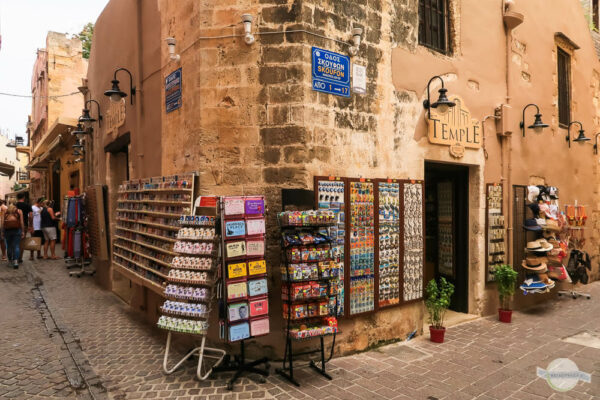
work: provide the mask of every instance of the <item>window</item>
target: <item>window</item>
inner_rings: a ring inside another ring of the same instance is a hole
[[[597,0],[593,0],[592,3],[592,8],[593,28],[598,30],[599,26],[599,1]]]
[[[558,91],[559,125],[562,127],[567,127],[570,121],[570,100],[571,95],[570,78],[570,55],[559,47],[557,48],[558,76]]]
[[[449,36],[448,32],[449,24],[448,0],[419,0],[419,44],[425,46],[441,53],[446,54],[450,51],[449,46]]]

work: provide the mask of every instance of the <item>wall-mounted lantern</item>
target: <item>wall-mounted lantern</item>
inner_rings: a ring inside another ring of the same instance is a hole
[[[123,98],[128,95],[119,88],[119,80],[117,80],[117,73],[120,71],[124,71],[128,73],[130,80],[130,101],[133,106],[133,98],[136,94],[136,88],[133,84],[132,74],[128,69],[124,68],[119,68],[115,70],[113,80],[111,81],[112,85],[111,89],[104,92],[104,95],[110,98],[114,102],[119,102]]]
[[[99,126],[101,126],[101,122],[103,118],[100,111],[100,106],[98,102],[95,100],[91,99],[87,101],[86,100],[85,107],[82,111],[82,115],[80,116],[78,121],[83,124],[86,128],[90,128],[94,122],[98,121],[90,116],[90,111],[87,107],[89,103],[95,103],[97,107]]]
[[[423,106],[428,112],[428,119],[430,119],[430,109],[435,108],[439,110],[443,114],[447,112],[449,108],[454,107],[456,104],[448,99],[446,95],[447,91],[444,86],[444,80],[439,76],[433,76],[429,81],[427,85],[427,99],[423,101]],[[431,104],[430,101],[430,86],[433,80],[437,79],[436,78],[440,80],[443,86],[438,90],[439,94],[438,100]]]
[[[525,110],[531,106],[534,106],[536,109],[535,119],[533,124],[527,127],[529,129],[533,129],[535,133],[542,133],[543,129],[549,126],[549,125],[542,122],[541,118],[542,114],[540,113],[539,108],[536,104],[531,103],[524,107],[522,114],[522,120],[520,123],[520,127],[522,131],[523,137],[525,137]]]
[[[576,143],[584,144],[591,139],[585,136],[585,132],[582,126],[581,122],[577,121],[573,121],[568,124],[566,140],[568,143],[569,148],[571,143],[570,129],[571,125],[576,124],[580,126],[579,134],[577,138],[573,139],[573,142],[578,142]]]

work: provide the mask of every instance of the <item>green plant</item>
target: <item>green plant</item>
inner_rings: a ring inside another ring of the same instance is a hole
[[[503,264],[496,267],[495,270],[494,275],[496,279],[500,303],[500,307],[505,310],[510,310],[510,300],[515,291],[515,285],[517,280],[518,274],[509,264]]]
[[[451,297],[454,292],[454,285],[446,280],[444,277],[440,277],[439,284],[433,279],[427,284],[426,291],[426,299],[425,304],[429,314],[429,324],[438,329],[443,328],[445,315],[450,304]]]

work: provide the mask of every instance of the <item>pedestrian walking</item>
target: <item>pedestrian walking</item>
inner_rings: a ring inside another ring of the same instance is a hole
[[[16,207],[21,211],[23,218],[24,225],[23,226],[23,239],[25,238],[30,228],[29,216],[32,210],[30,205],[26,199],[25,193],[17,193],[17,202]],[[23,256],[24,250],[20,251],[18,262],[21,263],[23,262]],[[21,250],[24,244],[21,241],[20,246]],[[31,253],[31,259],[33,259],[33,250]]]
[[[4,200],[0,200],[0,246],[2,254],[2,261],[7,261],[6,246],[6,242],[3,233],[3,227],[2,225],[4,220],[4,216],[6,212],[7,208],[6,203]]]
[[[49,259],[56,260],[60,258],[55,255],[55,247],[57,236],[57,231],[55,225],[55,221],[59,219],[58,215],[55,215],[54,210],[52,209],[50,201],[44,200],[41,212],[41,228],[45,239],[44,248],[44,254],[43,259],[48,259],[48,248],[50,248],[51,258]]]
[[[41,223],[41,213],[43,209],[43,204],[44,198],[40,197],[32,206],[32,211],[29,216],[30,224],[30,231],[32,237],[39,237],[41,240],[42,247],[45,243],[45,238],[42,230]],[[38,260],[42,258],[41,252],[41,248],[37,252],[37,258]],[[31,251],[30,261],[34,259],[34,251]]]
[[[3,232],[6,243],[9,266],[12,265],[16,270],[18,267],[18,263],[20,247],[20,242],[24,237],[24,230],[23,215],[20,209],[18,209],[14,203],[13,203],[8,206],[3,219]]]

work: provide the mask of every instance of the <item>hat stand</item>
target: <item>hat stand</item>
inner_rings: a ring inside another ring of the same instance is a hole
[[[583,293],[575,290],[575,284],[571,282],[571,290],[562,290],[558,291],[558,295],[559,297],[563,295],[567,296],[571,296],[574,300],[580,297],[585,297],[589,300],[591,299],[591,295],[587,293]]]

